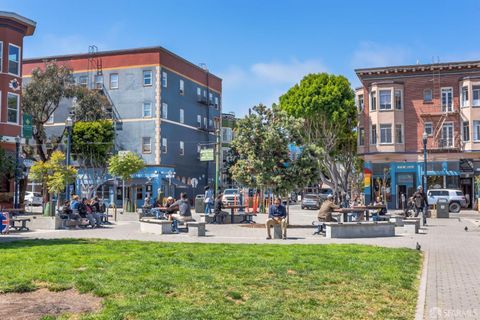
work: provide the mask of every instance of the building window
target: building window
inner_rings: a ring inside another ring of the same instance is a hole
[[[204,117],[204,127],[207,128],[208,124],[207,119],[208,118]]]
[[[388,144],[392,143],[392,128],[391,124],[380,124],[380,143],[383,144]]]
[[[473,138],[475,142],[476,142],[480,141],[480,121],[474,120],[473,122],[474,134],[474,138]]]
[[[362,94],[360,95],[358,95],[357,102],[358,104],[358,108],[360,112],[363,112],[364,108],[364,95]]]
[[[402,124],[396,124],[395,127],[395,140],[397,144],[403,144],[403,131]]]
[[[201,115],[197,115],[197,123],[198,127],[201,127],[202,118]]]
[[[453,123],[444,123],[442,129],[442,134],[441,147],[453,147]]]
[[[179,88],[181,96],[182,95],[184,95],[184,80],[180,79],[179,84]]]
[[[181,155],[183,156],[184,154],[184,143],[185,142],[181,141],[179,142],[180,154]]]
[[[463,86],[461,89],[461,105],[462,107],[466,107],[468,104],[468,86]]]
[[[358,140],[359,146],[364,146],[365,142],[365,131],[363,127],[360,127],[358,131]]]
[[[401,110],[403,106],[402,105],[402,91],[400,90],[396,90],[394,91],[395,99],[395,109],[400,110]]]
[[[200,153],[201,149],[201,145],[199,144],[197,144],[197,153]]]
[[[144,102],[143,105],[143,118],[151,118],[152,116],[152,103],[150,102]]]
[[[47,121],[47,123],[51,124],[54,123],[54,113],[52,113]]]
[[[162,103],[162,112],[161,117],[165,119],[169,118],[168,117],[168,107],[167,103]]]
[[[163,153],[167,153],[167,138],[162,138],[162,151]]]
[[[372,125],[371,127],[370,138],[370,144],[375,145],[377,144],[377,127],[376,125]]]
[[[232,128],[227,127],[223,127],[225,128],[222,128],[222,142],[226,143],[230,143],[232,141],[233,137],[232,133]]]
[[[371,93],[371,105],[370,107],[371,111],[375,111],[376,109],[377,100],[376,97],[376,93],[377,92],[373,91]]]
[[[391,108],[391,90],[380,90],[379,93],[380,99],[380,103],[379,110],[390,110]]]
[[[197,87],[197,97],[201,97],[201,88],[199,87]]]
[[[12,44],[9,44],[8,61],[8,73],[16,75],[20,75],[20,47]]]
[[[424,132],[427,133],[428,136],[432,136],[433,134],[433,124],[430,122],[426,122],[424,125]]]
[[[0,72],[4,71],[3,70],[3,43],[4,42],[0,41]]]
[[[472,87],[472,105],[475,106],[480,106],[480,86],[476,85]]]
[[[210,91],[209,96],[209,104],[212,105],[214,104],[213,97],[213,95]]]
[[[452,98],[452,88],[443,88],[441,89],[442,105],[442,112],[451,112],[453,111]]]
[[[153,80],[153,72],[150,70],[144,70],[143,73],[143,85],[146,86],[152,86]]]
[[[215,102],[214,102],[216,110],[217,109],[219,109],[219,98],[217,97],[215,97]]]
[[[103,76],[101,75],[96,75],[95,78],[95,88],[98,89],[102,89],[103,87]]]
[[[80,76],[79,79],[79,85],[85,87],[89,86],[88,85],[88,77],[86,76]]]
[[[425,89],[423,92],[423,97],[424,103],[428,103],[432,102],[433,98],[432,89]]]
[[[118,89],[119,87],[119,77],[117,73],[113,73],[111,74],[110,75],[110,89]]]
[[[180,109],[179,112],[180,110],[180,115],[179,120],[180,118],[180,123],[184,123],[184,109]]]
[[[142,153],[146,154],[151,153],[151,137],[143,137],[142,140]]]
[[[464,142],[470,141],[470,134],[469,125],[469,121],[463,121],[462,124],[462,137]]]
[[[7,122],[10,123],[18,124],[19,117],[18,112],[19,114],[19,95],[11,93],[8,93],[7,98]]]
[[[162,74],[162,86],[165,88],[167,88],[167,84],[168,80],[167,77],[167,73],[163,71]]]

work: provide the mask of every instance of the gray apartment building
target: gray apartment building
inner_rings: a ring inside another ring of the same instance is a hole
[[[63,64],[72,69],[77,84],[101,90],[111,102],[116,132],[116,152],[127,151],[136,153],[144,159],[147,165],[128,185],[129,199],[136,199],[139,206],[147,191],[155,197],[161,190],[166,195],[178,196],[179,192],[188,192],[190,196],[203,192],[204,185],[214,185],[215,173],[215,162],[200,162],[200,150],[206,148],[214,148],[217,132],[221,126],[222,80],[209,72],[206,68],[194,64],[161,47],[144,48],[98,52],[94,50],[89,53],[27,59],[23,61],[23,74],[27,81],[34,69],[44,66],[45,61],[55,60],[59,64]],[[72,101],[64,101],[48,122],[50,134],[63,130],[72,105]],[[121,199],[121,187],[113,178],[102,188],[111,201],[118,203]]]

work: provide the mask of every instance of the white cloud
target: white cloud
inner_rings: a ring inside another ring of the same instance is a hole
[[[354,52],[352,58],[352,64],[353,68],[383,67],[387,66],[407,64],[412,64],[416,62],[411,60],[411,51],[407,48],[396,45],[391,46],[379,44],[374,42],[362,42]]]
[[[295,59],[287,63],[274,62],[268,63],[257,63],[251,66],[251,73],[261,80],[273,83],[290,83],[298,81],[307,74],[324,71],[327,69],[317,60],[308,60],[301,62]]]

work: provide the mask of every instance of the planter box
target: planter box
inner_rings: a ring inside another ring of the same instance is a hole
[[[348,223],[337,223],[329,222],[325,223],[326,227],[326,238],[360,238],[383,237],[390,237],[395,236],[395,224],[390,222],[385,222],[364,222],[354,223],[356,222]]]
[[[165,220],[149,219],[144,219],[140,220],[140,231],[146,233],[150,233],[162,235],[165,234],[172,234],[172,222],[170,221]]]
[[[27,216],[29,217],[31,221],[26,225],[32,230],[37,230],[35,229],[44,230],[55,230],[62,229],[62,219],[57,215],[53,216]]]

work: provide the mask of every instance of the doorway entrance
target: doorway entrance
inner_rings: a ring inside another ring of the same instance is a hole
[[[473,178],[469,177],[467,178],[460,178],[460,187],[464,194],[467,201],[467,208],[472,208],[473,198]]]
[[[404,207],[409,198],[414,195],[415,189],[415,173],[397,173],[396,182],[397,180],[397,209],[404,209]]]

